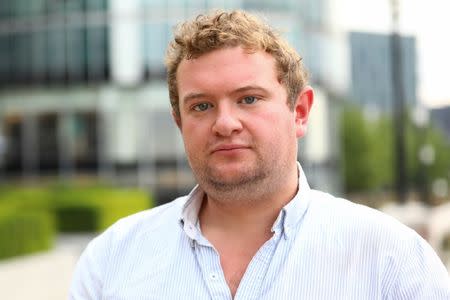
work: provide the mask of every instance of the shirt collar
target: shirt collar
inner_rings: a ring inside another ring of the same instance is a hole
[[[282,228],[283,230],[285,238],[291,237],[293,230],[306,211],[310,201],[309,195],[310,188],[302,168],[300,164],[297,162],[299,178],[298,179],[299,184],[297,192],[293,199],[290,201],[283,207],[272,228],[272,232],[280,232]],[[191,244],[193,245],[193,241],[200,241],[204,239],[202,236],[198,226],[198,216],[205,194],[203,190],[197,185],[189,194],[186,202],[183,207],[180,223],[185,232],[191,240]]]
[[[191,191],[187,197],[187,200],[182,209],[182,214],[180,219],[180,223],[184,231],[188,236],[192,242],[198,240],[201,236],[200,230],[197,225],[198,223],[198,214],[200,210],[205,193],[197,184],[192,191]],[[193,243],[190,244],[193,246]]]
[[[272,228],[272,232],[283,228],[285,238],[291,237],[298,223],[304,215],[308,207],[310,200],[309,194],[310,188],[306,177],[300,163],[297,162],[298,170],[298,188],[297,192],[292,200],[287,203],[282,209],[279,215]]]

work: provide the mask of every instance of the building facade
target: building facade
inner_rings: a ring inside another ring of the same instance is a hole
[[[356,102],[375,111],[382,112],[387,112],[392,111],[394,96],[393,85],[395,81],[392,77],[393,62],[392,61],[392,36],[388,34],[361,32],[349,32],[349,41],[351,52],[351,97]],[[404,101],[406,106],[412,108],[417,104],[417,84],[416,63],[417,59],[415,38],[411,36],[400,36],[400,43],[401,59],[400,66],[400,76],[402,92],[404,95]]]

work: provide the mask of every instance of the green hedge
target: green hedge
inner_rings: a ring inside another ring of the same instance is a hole
[[[52,206],[53,191],[51,189],[42,187],[2,187],[0,190],[0,214],[3,209],[10,208],[19,211],[48,211]]]
[[[55,229],[53,219],[51,214],[43,212],[10,212],[0,215],[0,259],[49,249],[53,245],[55,234]]]
[[[121,218],[140,211],[153,207],[153,200],[149,195],[142,191],[133,189],[115,189],[98,187],[78,189],[69,187],[70,188],[59,188],[55,194],[56,198],[54,201],[55,205],[55,211],[59,226],[60,231],[100,231],[105,229]]]
[[[63,232],[91,232],[96,231],[99,227],[99,210],[95,207],[84,205],[75,205],[71,206],[57,207],[55,210],[57,221],[58,231]]]
[[[59,186],[51,185],[38,187],[0,187],[0,259],[46,249],[52,245],[56,232],[89,232],[102,231],[122,217],[153,207],[154,203],[152,197],[143,191],[135,189],[126,189],[103,186],[77,186],[73,185]]]

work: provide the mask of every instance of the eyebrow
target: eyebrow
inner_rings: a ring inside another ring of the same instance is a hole
[[[262,92],[268,94],[269,94],[269,91],[262,87],[255,85],[248,85],[250,86],[245,86],[237,89],[231,92],[231,94],[237,94],[249,91],[257,91]]]
[[[207,94],[203,93],[199,93],[191,92],[193,93],[188,93],[187,95],[183,97],[183,102],[186,103],[190,102],[191,101],[199,99],[203,99],[207,97]]]
[[[233,90],[230,94],[232,95],[242,93],[249,91],[258,91],[269,94],[269,91],[262,87],[254,85],[250,85],[248,86],[240,87],[240,88]],[[188,102],[200,99],[204,99],[209,97],[208,94],[204,93],[200,93],[192,92],[193,93],[189,93],[185,96],[182,99],[184,103],[188,103]]]

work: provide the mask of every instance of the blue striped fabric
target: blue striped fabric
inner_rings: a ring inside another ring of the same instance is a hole
[[[273,227],[274,236],[262,246],[250,263],[240,283],[234,299],[450,299],[450,281],[447,271],[431,247],[416,233],[392,218],[380,212],[309,188],[304,175],[300,172],[299,191],[293,200],[283,208]],[[162,206],[122,219],[90,243],[80,258],[74,275],[69,299],[233,299],[222,271],[218,254],[212,246],[202,235],[198,224],[197,215],[203,196],[201,189],[197,187],[189,195]]]

